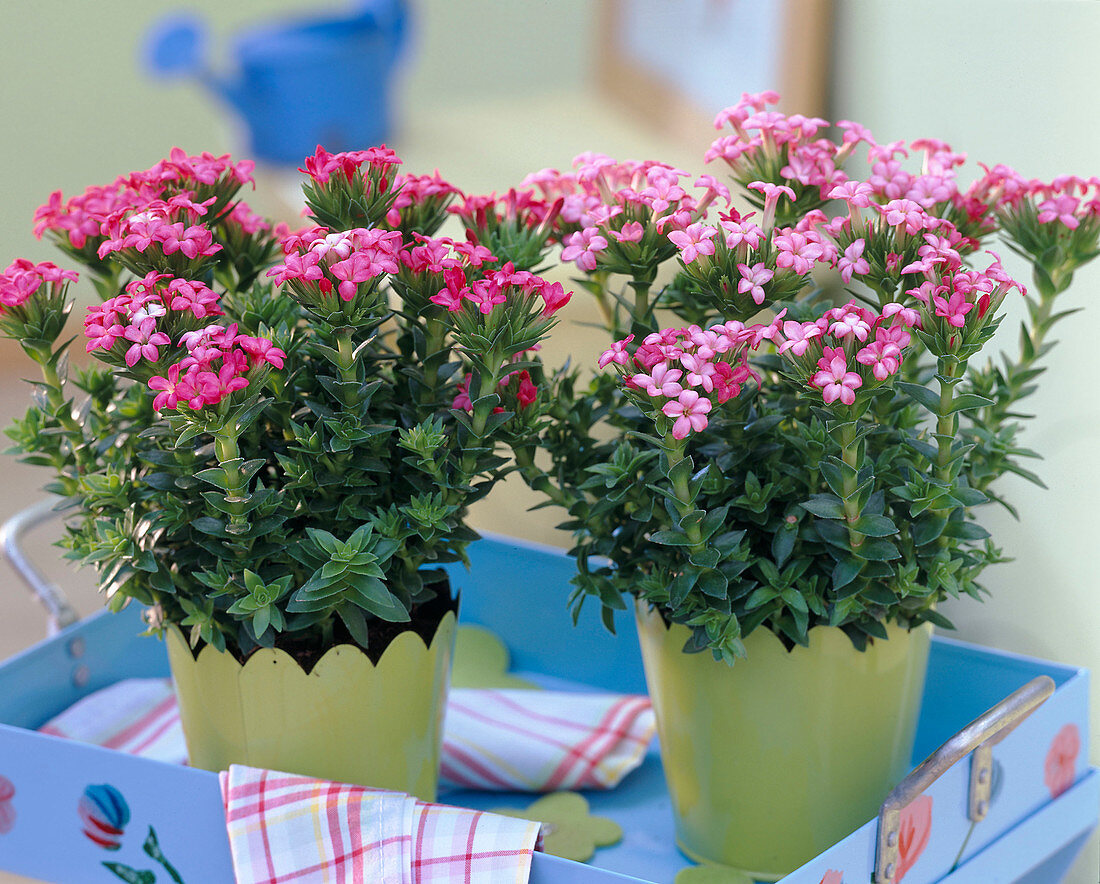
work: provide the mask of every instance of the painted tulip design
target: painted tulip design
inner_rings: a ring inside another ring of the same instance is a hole
[[[819,884],[843,884],[843,871],[827,870]]]
[[[1062,727],[1052,742],[1045,759],[1044,781],[1050,791],[1052,798],[1057,798],[1074,783],[1076,760],[1080,750],[1080,737],[1077,724],[1069,723]]]
[[[900,884],[905,875],[917,861],[928,844],[932,822],[932,797],[922,794],[901,811],[900,818],[898,868],[894,884]]]
[[[11,781],[0,774],[0,834],[7,834],[14,826],[16,814],[12,801],[15,794],[15,788]]]
[[[121,845],[121,837],[130,818],[130,812],[127,804],[120,792],[109,784],[88,785],[78,803],[78,812],[83,824],[83,834],[94,843],[107,850],[118,850]]]

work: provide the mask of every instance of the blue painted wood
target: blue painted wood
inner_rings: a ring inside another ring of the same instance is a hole
[[[85,882],[117,880],[99,864],[112,859],[141,869],[153,866],[140,849],[149,825],[154,825],[170,861],[178,865],[188,884],[233,880],[216,777],[209,773],[142,760],[28,731],[91,691],[122,678],[166,675],[167,666],[162,643],[143,636],[139,611],[92,617],[0,666],[0,773],[15,784],[16,827],[0,838],[0,868],[47,880]],[[1067,867],[1098,814],[1098,774],[1088,769],[1088,674],[1082,670],[936,638],[933,645],[914,762],[922,758],[963,725],[1037,674],[1050,674],[1058,686],[1054,696],[994,751],[1004,782],[987,819],[971,833],[960,869],[949,873],[970,826],[965,817],[966,763],[958,765],[933,785],[933,834],[927,849],[905,879],[907,884],[1013,881],[1030,884],[1055,882]],[[489,539],[471,547],[472,571],[450,567],[456,584],[463,589],[462,619],[490,627],[508,643],[516,669],[539,673],[544,683],[558,687],[645,690],[632,618],[619,617],[620,635],[605,633],[593,606],[574,629],[565,605],[574,566],[561,552],[518,541]],[[653,748],[642,766],[616,790],[588,794],[593,813],[615,818],[626,831],[622,844],[599,851],[591,867],[542,856],[535,858],[531,880],[537,884],[591,884],[619,881],[669,882],[686,862],[672,844],[672,816],[657,754]],[[76,805],[85,786],[106,783],[119,788],[133,816],[118,854],[107,853],[82,836]],[[869,823],[786,879],[783,884],[818,884],[827,869],[844,870],[844,881],[869,881],[873,852],[873,826]],[[1046,752],[1060,729],[1077,726],[1083,743],[1074,768],[1076,785],[1053,801],[1043,775]],[[473,807],[526,806],[533,796],[463,792],[444,796],[444,800]],[[74,668],[87,665],[90,679],[82,688],[71,683]],[[67,650],[72,639],[83,639],[84,655],[74,659]]]

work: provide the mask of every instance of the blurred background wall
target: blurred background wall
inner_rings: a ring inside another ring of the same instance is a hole
[[[1100,174],[1100,116],[1096,112],[1095,84],[1100,81],[1100,5],[1086,0],[931,0],[918,4],[895,0],[790,0],[784,20],[770,36],[788,48],[774,70],[781,87],[825,107],[793,107],[861,121],[882,141],[934,135],[972,158],[963,175],[973,175],[977,161],[1010,164],[1027,177]],[[631,5],[571,0],[496,4],[490,0],[414,0],[414,36],[394,85],[395,125],[391,141],[412,171],[439,170],[468,193],[508,188],[534,169],[565,166],[583,149],[624,157],[659,158],[700,173],[702,152],[714,135],[707,122],[717,107],[694,107],[628,78],[608,90],[608,16]],[[241,152],[241,129],[224,107],[192,82],[153,82],[137,60],[142,36],[162,9],[135,0],[0,4],[0,267],[16,256],[56,260],[52,247],[30,236],[32,211],[58,187],[69,195],[128,171],[147,167],[177,144],[189,151]],[[1009,494],[1024,515],[1019,524],[1002,512],[988,511],[987,526],[1014,561],[986,572],[991,599],[947,606],[962,639],[1100,669],[1100,605],[1093,557],[1100,496],[1100,410],[1091,330],[1100,319],[1100,266],[1082,270],[1065,306],[1088,308],[1058,328],[1060,344],[1028,409],[1037,414],[1025,441],[1047,458],[1037,466],[1049,490],[1012,483]],[[225,40],[239,28],[286,11],[319,13],[337,6],[302,0],[191,0],[185,7],[210,21],[217,64],[226,64]],[[479,512],[480,525],[565,546],[552,512],[523,513],[533,499],[514,483]],[[0,657],[42,636],[42,617],[1,566]],[[577,324],[587,317],[579,298],[546,358],[591,360],[605,342]],[[0,424],[25,405],[24,364],[10,342],[0,342]],[[0,518],[30,501],[43,477],[4,458]],[[293,202],[284,174],[263,168],[258,194],[245,197],[261,210],[293,220]],[[752,87],[733,54],[729,66],[704,71],[708,96],[724,83],[727,104]],[[83,612],[99,606],[89,579],[51,561],[51,574],[74,591]],[[667,38],[685,58],[705,42],[700,23],[685,14],[685,32],[668,29]],[[1072,884],[1094,884],[1097,866],[1095,841],[1078,865]],[[1100,761],[1100,691],[1093,687],[1093,763]],[[1001,327],[1004,346],[1013,347],[1016,323],[1011,315]],[[732,0],[706,3],[716,16],[739,6]],[[352,89],[354,84],[319,82],[316,89]],[[36,552],[47,560],[57,557],[44,540]],[[1008,269],[1025,273],[1007,254]]]

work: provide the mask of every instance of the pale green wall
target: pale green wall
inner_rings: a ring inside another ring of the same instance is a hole
[[[1100,3],[1041,0],[925,0],[919,4],[894,0],[839,0],[834,77],[834,116],[860,119],[881,140],[935,136],[968,153],[972,162],[1007,163],[1026,176],[1049,179],[1059,174],[1100,175],[1100,123],[1095,86],[1100,80]],[[1013,651],[1085,666],[1092,670],[1092,761],[1100,758],[1100,590],[1096,562],[1100,515],[1100,395],[1097,380],[1095,329],[1100,321],[1100,261],[1079,272],[1063,306],[1086,309],[1057,328],[1060,344],[1050,359],[1038,393],[1022,409],[1039,415],[1028,428],[1024,442],[1047,458],[1034,466],[1050,488],[1044,491],[1021,481],[1005,483],[1023,518],[1017,523],[1002,511],[989,511],[986,526],[1014,562],[989,569],[984,583],[993,595],[983,605],[969,600],[946,606],[945,612],[959,627],[959,637]],[[1071,879],[1074,884],[1093,884],[1097,879],[1097,847],[1094,839]],[[1022,310],[1018,303],[997,334],[1002,346],[1013,347]],[[1017,258],[1001,250],[1011,272],[1026,273]]]

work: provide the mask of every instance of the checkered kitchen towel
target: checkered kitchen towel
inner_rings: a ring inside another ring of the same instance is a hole
[[[648,698],[641,696],[518,690],[453,689],[446,714],[441,769],[441,788],[519,791],[543,791],[612,788],[642,762],[655,730],[654,716]],[[40,731],[171,763],[186,763],[186,750],[171,682],[166,679],[132,679],[121,681],[84,698],[42,727]]]
[[[238,884],[283,884],[319,881],[353,884],[517,884],[528,881],[532,855],[539,833],[539,823],[492,814],[420,802],[406,795],[314,780],[309,778],[233,765],[220,777],[232,857]]]

